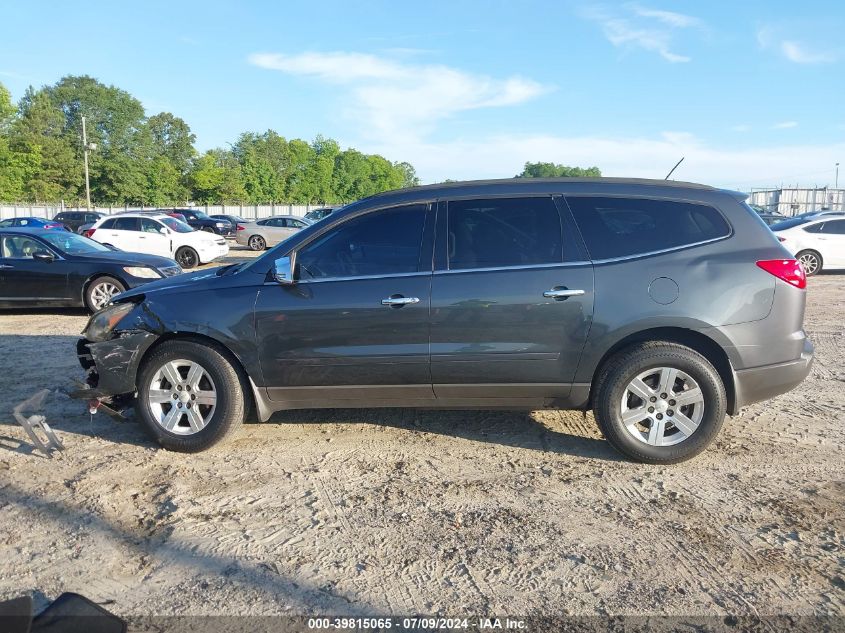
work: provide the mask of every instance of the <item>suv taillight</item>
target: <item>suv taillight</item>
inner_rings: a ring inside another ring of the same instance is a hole
[[[88,238],[92,238],[93,234],[94,234],[96,229],[91,228],[84,231],[83,235]]]
[[[780,241],[778,242],[786,242],[786,238],[780,237],[778,235],[777,239]]]
[[[806,288],[806,276],[802,266],[796,259],[779,259],[777,260],[765,260],[757,261],[756,265],[767,272],[792,285],[800,289]]]
[[[239,224],[237,225],[237,229],[238,231],[242,230],[245,230],[245,227],[243,225]]]

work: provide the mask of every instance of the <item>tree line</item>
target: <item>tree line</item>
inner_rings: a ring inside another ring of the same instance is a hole
[[[342,150],[335,140],[319,136],[310,142],[299,139],[286,139],[271,129],[263,133],[243,133],[229,149],[217,148],[200,154],[195,147],[196,138],[186,121],[166,111],[147,117],[140,101],[124,90],[103,84],[90,76],[66,76],[54,84],[37,89],[30,87],[16,105],[7,89],[0,83],[0,202],[65,202],[72,205],[85,199],[81,117],[86,119],[87,139],[97,147],[88,154],[92,202],[98,205],[139,205],[162,206],[193,201],[204,203],[332,203],[355,200],[381,191],[419,184],[413,166],[406,162],[392,162],[381,156],[363,153],[351,148]]]

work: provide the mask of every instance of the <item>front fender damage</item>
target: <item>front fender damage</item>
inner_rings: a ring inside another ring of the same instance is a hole
[[[86,372],[85,382],[88,388],[74,392],[73,396],[82,399],[96,399],[134,393],[136,389],[136,376],[140,362],[147,350],[160,335],[141,330],[123,330],[113,339],[100,342],[93,342],[83,338],[77,342],[77,355],[81,366]]]

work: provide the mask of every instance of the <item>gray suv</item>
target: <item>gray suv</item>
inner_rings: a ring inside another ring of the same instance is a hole
[[[254,261],[160,280],[118,296],[113,304],[92,317],[77,348],[90,388],[78,395],[103,399],[136,393],[136,413],[155,439],[168,450],[200,451],[231,435],[252,410],[262,422],[282,409],[344,407],[591,409],[610,445],[635,460],[671,464],[697,455],[716,437],[726,414],[793,389],[809,374],[813,349],[802,328],[806,280],[802,269],[745,201],[744,194],[688,183],[607,178],[599,179],[527,179],[443,184],[388,192],[349,205],[297,233]]]

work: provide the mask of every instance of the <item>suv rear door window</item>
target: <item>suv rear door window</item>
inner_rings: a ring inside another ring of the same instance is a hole
[[[497,198],[449,201],[448,206],[448,260],[450,269],[459,270],[560,263],[562,259],[562,234],[560,216],[551,197],[522,197],[518,198]]]
[[[715,209],[707,205],[675,201],[633,198],[586,197],[565,197],[579,227],[591,256],[595,260],[632,256],[690,245],[728,236],[731,230],[723,216]]]
[[[321,278],[384,275],[418,272],[420,265],[420,252],[428,204],[414,204],[377,211],[349,220],[330,230],[305,247],[297,255],[297,263],[302,280]]]
[[[829,234],[835,234],[840,235],[845,234],[845,220],[833,220],[831,221],[826,221],[823,228],[822,233]]]
[[[114,223],[112,227],[114,230],[137,231],[139,230],[139,218],[131,217],[119,217],[114,219]]]

